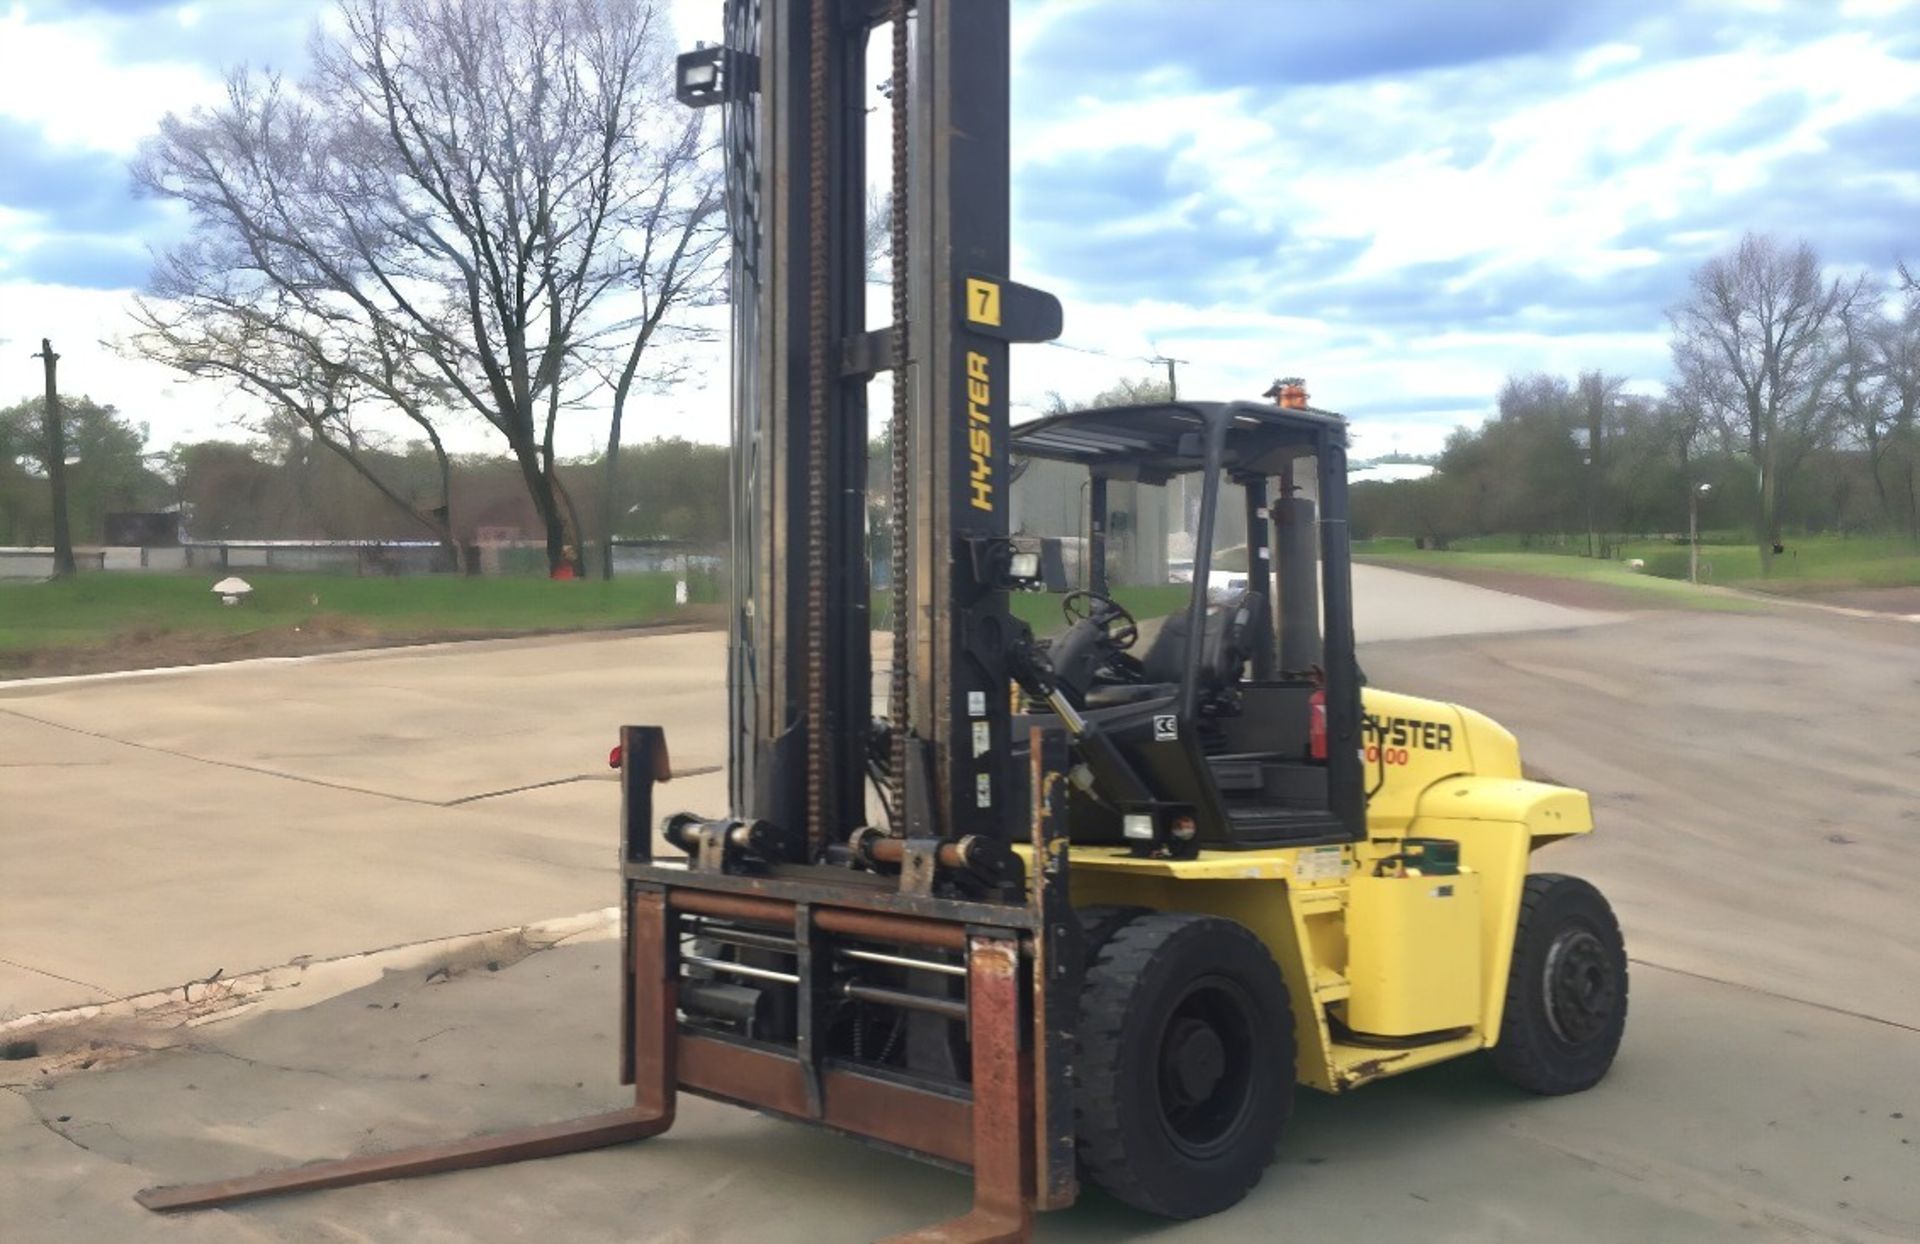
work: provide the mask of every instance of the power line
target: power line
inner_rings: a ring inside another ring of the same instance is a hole
[[[1172,359],[1160,354],[1142,355],[1124,352],[1118,352],[1056,340],[1050,340],[1041,344],[1077,353],[1114,359],[1140,362],[1156,365],[1161,365],[1169,362],[1189,364],[1190,360]]]
[[[1083,346],[1057,340],[1051,340],[1039,344],[1083,354],[1111,358],[1150,361],[1143,356],[1116,353],[1092,347]]]

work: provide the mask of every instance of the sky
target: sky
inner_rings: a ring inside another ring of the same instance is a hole
[[[1038,413],[1053,393],[1080,398],[1174,358],[1185,397],[1256,397],[1279,374],[1306,376],[1315,403],[1353,418],[1357,457],[1438,450],[1450,429],[1485,418],[1507,373],[1600,368],[1629,377],[1631,390],[1656,393],[1668,375],[1666,310],[1684,293],[1689,271],[1751,228],[1807,240],[1833,268],[1886,273],[1902,255],[1920,258],[1920,5],[1902,0],[1589,0],[1578,5],[1511,0],[1014,0],[1014,278],[1058,293],[1067,311],[1061,345],[1019,347],[1012,375],[1015,420]],[[123,357],[113,346],[156,253],[184,237],[188,223],[169,205],[134,197],[126,165],[163,115],[217,102],[224,69],[241,63],[300,73],[309,30],[327,0],[0,0],[0,405],[39,391],[38,339],[53,337],[66,389],[112,403],[149,428],[155,444],[233,434],[251,408],[216,385]],[[724,356],[716,350],[701,379],[649,399],[628,434],[726,439]],[[681,43],[718,38],[720,0],[668,0]],[[604,438],[603,421],[584,410],[567,430],[567,452],[592,452]],[[453,435],[461,449],[490,445],[475,421]]]

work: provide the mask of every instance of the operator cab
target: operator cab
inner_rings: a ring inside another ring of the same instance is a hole
[[[1238,849],[1356,840],[1365,834],[1358,750],[1359,691],[1352,646],[1345,498],[1346,421],[1332,412],[1249,403],[1174,402],[1062,413],[1014,428],[1011,449],[1030,475],[1016,511],[1017,535],[1060,538],[1076,588],[1063,597],[1061,622],[1035,642],[1050,683],[1047,696],[1029,699],[1030,725],[1064,718],[1091,781],[1076,785],[1070,815],[1074,843],[1129,844],[1142,853],[1191,854],[1201,848]]]

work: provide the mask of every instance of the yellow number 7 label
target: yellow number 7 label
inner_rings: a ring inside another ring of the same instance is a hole
[[[966,282],[966,317],[969,322],[996,327],[1001,326],[1001,287],[997,282],[976,278],[968,278]]]

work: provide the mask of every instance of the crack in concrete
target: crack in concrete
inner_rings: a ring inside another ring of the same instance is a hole
[[[311,1075],[350,1087],[368,1081],[402,1084],[432,1083],[463,1088],[485,1087],[478,1082],[461,1080],[417,1072],[411,1073],[385,1072],[357,1067],[347,1074],[316,1067],[286,1065],[245,1055],[215,1046],[192,1043],[185,1043],[174,1047],[169,1052],[204,1055],[228,1059],[256,1069],[291,1074]],[[457,1031],[456,1027],[441,1032]]]
[[[121,1157],[99,1151],[61,1128],[58,1121],[44,1116],[28,1094],[44,1091],[44,1086],[31,1087],[11,1085],[0,1085],[23,1100],[39,1126],[51,1134],[89,1155],[124,1166],[133,1167],[135,1163],[128,1157]],[[80,1126],[104,1128],[129,1149],[132,1143],[109,1122],[89,1119]]]
[[[452,808],[479,801],[578,782],[605,780],[600,774],[578,774],[441,800],[418,797],[307,776],[269,767],[203,756],[191,752],[121,738],[114,735],[41,717],[10,708],[0,707],[0,713],[42,726],[109,743],[196,763],[299,783],[342,792],[370,796],[423,807]],[[719,764],[690,768],[674,775],[678,777],[698,776],[721,771]]]
[[[483,800],[578,782],[612,780],[612,774],[579,774],[573,776],[532,783],[460,797],[439,803],[440,807],[452,807]],[[674,778],[686,778],[720,772],[723,767],[718,764],[694,767],[673,773]]]
[[[28,972],[88,988],[110,999],[114,997],[112,991],[93,983],[41,969],[6,958],[0,958],[0,963]]]
[[[602,780],[597,775],[577,774],[570,776],[469,795],[437,803],[441,807],[453,807],[498,797],[586,781]]]
[[[0,708],[2,714],[51,728],[118,745],[206,765],[282,779],[323,788],[387,799],[423,806],[445,806],[435,801],[319,779],[258,766],[206,757],[175,749],[120,738],[109,734],[40,717],[10,708]]]
[[[1636,957],[1629,956],[1630,963],[1729,987],[1796,1004],[1913,1033],[1920,1034],[1920,1028],[1900,1021],[1777,992],[1746,983],[1679,968]]]

